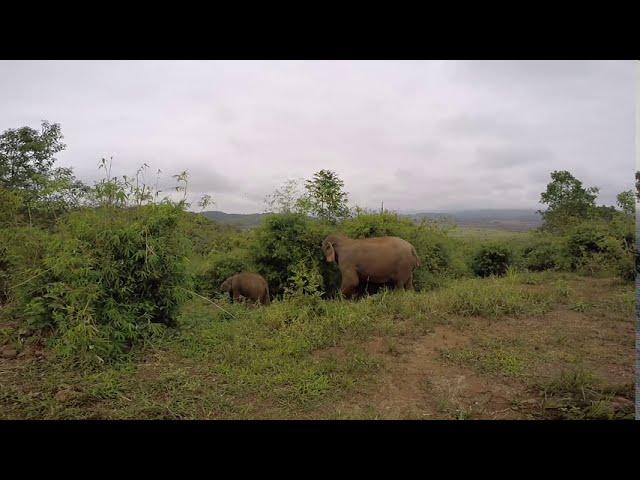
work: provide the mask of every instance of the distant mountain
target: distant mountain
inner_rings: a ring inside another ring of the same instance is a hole
[[[490,228],[513,231],[524,231],[536,228],[542,224],[540,215],[531,210],[517,209],[497,209],[493,210],[486,209],[482,210],[472,210],[441,212],[423,212],[401,215],[418,221],[423,218],[434,219],[450,219],[459,226],[468,226]],[[237,226],[243,228],[251,228],[259,225],[266,214],[230,214],[219,211],[208,211],[203,213],[206,217],[219,223]]]
[[[541,216],[533,210],[517,209],[480,209],[478,210],[470,210],[443,212],[423,212],[405,215],[411,218],[418,220],[423,218],[438,219],[449,218],[455,223],[460,226],[468,226],[500,229],[514,231],[524,231],[539,227],[542,223]]]
[[[265,214],[261,214],[257,213],[253,214],[230,214],[219,211],[207,211],[202,213],[210,219],[223,224],[232,225],[244,228],[248,228],[256,226],[260,224]]]

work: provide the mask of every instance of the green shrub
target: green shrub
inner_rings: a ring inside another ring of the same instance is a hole
[[[289,279],[289,284],[285,289],[285,296],[294,296],[307,295],[321,297],[323,293],[324,282],[319,267],[313,263],[309,264],[301,260],[291,268],[292,273]]]
[[[248,238],[251,232],[243,232],[238,228],[234,226],[221,224],[207,218],[204,215],[185,212],[185,215],[181,216],[180,223],[180,229],[189,240],[191,244],[191,249],[194,254],[203,257],[205,257],[211,253],[224,253],[239,248],[247,248],[249,244]]]
[[[509,247],[501,244],[494,243],[481,246],[474,255],[471,263],[472,269],[475,275],[482,277],[493,275],[504,275],[507,271],[508,267],[512,264],[513,258],[513,252]]]
[[[522,250],[522,259],[523,267],[530,271],[539,271],[559,269],[566,266],[565,254],[562,243],[556,238],[550,235],[546,235],[537,237]]]
[[[21,213],[23,209],[24,203],[23,195],[20,191],[6,188],[0,186],[0,228],[11,225],[17,225],[23,222],[24,219]]]
[[[304,215],[292,213],[270,214],[265,218],[262,225],[255,230],[255,235],[251,248],[251,258],[259,273],[263,275],[267,281],[272,295],[279,295],[284,293],[285,289],[296,274],[297,267],[302,262],[309,268],[315,269],[328,280],[329,285],[334,289],[335,274],[331,270],[331,266],[326,263],[320,247],[323,239],[333,230],[331,226],[308,218]]]
[[[0,304],[10,305],[3,309],[3,314],[12,315],[14,314],[11,302],[15,295],[14,289],[33,275],[33,270],[41,264],[46,248],[50,241],[52,236],[51,232],[35,227],[22,226],[18,227],[8,227],[0,229]]]
[[[592,221],[584,222],[570,229],[566,238],[567,251],[571,268],[579,273],[589,275],[618,275],[627,280],[633,280],[635,276],[635,240],[631,221],[617,218],[610,222],[600,221]]]
[[[366,212],[357,215],[342,222],[340,229],[348,236],[355,239],[388,236],[399,236],[403,238],[407,236],[417,226],[410,219],[399,217],[398,214],[391,212],[378,213]]]
[[[49,244],[36,277],[24,285],[19,292],[23,316],[33,328],[53,330],[52,342],[61,355],[81,360],[106,361],[113,359],[137,342],[144,341],[163,330],[159,324],[174,325],[179,308],[188,295],[184,287],[189,287],[185,267],[186,241],[177,227],[182,208],[169,204],[162,204],[129,209],[100,208],[77,211],[71,214],[60,223],[58,232]]]

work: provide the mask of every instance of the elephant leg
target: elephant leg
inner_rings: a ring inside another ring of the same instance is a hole
[[[405,289],[410,290],[414,290],[413,281],[413,275],[411,274],[407,280],[404,286]]]
[[[359,278],[355,272],[342,272],[342,278],[341,291],[343,295],[347,298],[352,298],[357,289],[359,282]]]
[[[405,289],[406,279],[405,277],[400,277],[396,279],[395,279],[394,283],[395,289],[402,290],[404,290]]]

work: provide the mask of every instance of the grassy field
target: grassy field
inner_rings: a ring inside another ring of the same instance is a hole
[[[171,329],[148,345],[134,348],[125,361],[96,370],[84,370],[56,361],[42,345],[26,342],[16,345],[18,355],[0,359],[0,419],[140,418],[145,419],[350,419],[633,418],[634,352],[634,285],[614,279],[583,277],[565,273],[514,273],[502,278],[466,279],[430,292],[383,292],[354,302],[303,297],[275,302],[267,309],[224,303],[225,312],[202,300],[193,300],[182,309],[178,329]],[[11,337],[19,325],[3,324],[0,340]]]

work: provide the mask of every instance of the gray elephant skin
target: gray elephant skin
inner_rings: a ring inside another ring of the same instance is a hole
[[[333,234],[326,237],[322,243],[322,249],[327,262],[336,262],[342,275],[341,291],[345,297],[350,298],[358,291],[358,286],[369,283],[378,284],[391,283],[396,289],[413,289],[413,272],[420,264],[415,248],[412,244],[398,237],[390,236],[360,239],[353,239],[341,234]]]
[[[270,305],[269,289],[266,280],[260,275],[256,273],[243,272],[234,275],[228,278],[221,284],[220,289],[224,292],[228,292],[233,302],[245,299],[264,305]]]

